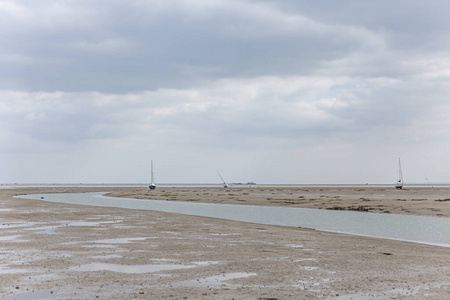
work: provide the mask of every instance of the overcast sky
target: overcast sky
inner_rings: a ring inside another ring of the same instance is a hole
[[[153,158],[156,183],[219,183],[218,170],[227,182],[288,183],[309,184],[396,183],[400,156],[405,182],[450,182],[450,2],[442,0],[317,1],[299,0],[248,1],[242,0],[127,0],[66,0],[0,0],[0,183],[145,183],[150,181],[150,162]]]

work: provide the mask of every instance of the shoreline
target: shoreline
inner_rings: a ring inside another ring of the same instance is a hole
[[[103,187],[68,187],[0,189],[1,240],[0,249],[2,285],[0,289],[0,298],[14,295],[31,296],[41,293],[75,299],[95,298],[122,299],[126,298],[149,299],[293,299],[304,298],[349,299],[443,299],[450,293],[450,253],[448,248],[443,247],[296,228],[291,228],[151,211],[73,205],[15,198],[16,194],[104,191]],[[178,199],[201,199],[218,202],[227,200],[241,203],[255,201],[260,195],[243,188],[242,196],[216,195],[224,193],[223,188],[215,188],[184,191],[180,188],[167,188],[157,187],[156,191],[172,202],[176,190]],[[445,202],[433,201],[444,197],[450,189],[438,194],[427,195],[431,203],[437,203],[441,211],[420,209],[425,201],[410,201],[419,198],[417,193],[412,193],[411,199],[404,194],[406,201],[398,201],[406,210],[445,215]],[[374,197],[370,190],[345,193],[342,202],[360,200],[359,193],[366,192],[366,198]],[[273,199],[286,199],[286,190],[268,191]],[[126,195],[140,189],[116,188],[111,192]],[[272,202],[265,199],[262,203],[284,206],[305,204],[286,204],[285,200]],[[324,193],[324,200],[333,200],[335,189]]]

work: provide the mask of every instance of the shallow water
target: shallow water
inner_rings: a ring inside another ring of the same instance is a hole
[[[0,237],[0,241],[11,241],[20,242],[24,242],[24,240],[20,240],[21,235],[15,235],[11,236],[4,236]]]
[[[43,290],[39,291],[31,291],[25,292],[15,295],[7,296],[0,298],[2,300],[37,300],[58,299],[72,299],[77,297],[77,293],[70,294],[66,293],[66,294],[56,292],[58,291],[51,290]],[[96,296],[94,295],[88,295],[84,294],[82,298],[96,298]]]
[[[55,202],[95,206],[116,207],[131,209],[160,211],[219,218],[254,223],[309,228],[326,231],[407,241],[450,247],[450,218],[388,214],[382,214],[346,211],[339,211],[301,208],[272,207],[243,205],[196,203],[156,200],[144,200],[102,196],[106,193],[74,193],[29,195],[17,196],[23,198]]]
[[[94,243],[107,244],[125,244],[132,243],[135,241],[144,241],[148,238],[146,237],[140,237],[136,238],[116,238],[100,240],[94,241]]]
[[[123,273],[131,274],[152,273],[164,271],[193,268],[197,267],[201,267],[207,265],[216,264],[219,262],[211,261],[202,261],[187,265],[181,264],[163,264],[159,263],[155,264],[133,265],[112,264],[108,263],[92,263],[69,268],[69,270],[78,271],[109,271]]]
[[[30,272],[30,270],[20,269],[16,269],[8,267],[10,266],[4,265],[0,265],[0,275],[3,274],[8,274],[19,273]]]
[[[115,272],[132,274],[149,273],[172,270],[191,268],[198,267],[195,265],[188,265],[166,264],[158,264],[136,265],[122,265],[118,264],[98,263],[92,263],[88,264],[69,268],[69,270],[80,271],[110,271]]]

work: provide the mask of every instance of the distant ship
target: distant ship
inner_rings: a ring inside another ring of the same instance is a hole
[[[156,186],[154,182],[153,164],[153,160],[151,160],[151,184],[149,186],[150,189],[152,190],[156,189]]]
[[[395,186],[396,189],[402,189],[403,187],[403,179],[401,166],[400,157],[399,159],[399,175],[398,180]]]
[[[256,185],[256,183],[254,182],[249,182],[245,183],[233,183],[233,185]]]

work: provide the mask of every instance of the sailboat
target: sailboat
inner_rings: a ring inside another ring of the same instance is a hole
[[[151,160],[151,184],[149,186],[150,189],[152,190],[156,189],[156,186],[154,182],[153,164],[153,160]]]
[[[398,180],[395,186],[396,189],[402,189],[403,187],[403,179],[401,166],[400,157],[399,159],[399,175]]]
[[[217,172],[219,176],[223,182],[224,189],[225,188],[229,187],[228,186],[228,185],[224,180],[218,171]]]

